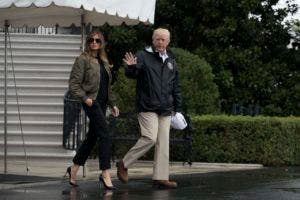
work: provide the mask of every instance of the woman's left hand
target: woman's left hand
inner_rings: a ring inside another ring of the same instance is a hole
[[[118,117],[119,115],[119,110],[117,106],[114,106],[112,109],[112,114],[114,117]]]

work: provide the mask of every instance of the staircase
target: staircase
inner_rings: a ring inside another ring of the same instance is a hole
[[[63,106],[63,98],[68,86],[68,80],[70,71],[75,58],[80,54],[80,44],[81,40],[79,35],[48,35],[26,34],[10,34],[11,48],[9,42],[7,52],[7,68],[8,72],[7,85],[7,152],[8,158],[16,158],[24,157],[24,150],[23,145],[17,105],[16,92],[18,93],[21,119],[23,129],[25,144],[25,149],[28,157],[33,158],[68,158],[73,157],[74,152],[63,149],[62,144]],[[4,156],[4,48],[4,33],[0,33],[0,157]],[[16,81],[16,90],[15,88],[12,70],[11,51]]]

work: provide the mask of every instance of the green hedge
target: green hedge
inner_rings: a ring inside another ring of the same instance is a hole
[[[268,166],[291,165],[300,165],[300,118],[292,117],[283,118],[275,117],[257,117],[214,115],[207,115],[205,116],[194,116],[192,119],[194,128],[193,135],[193,161],[214,162],[251,163],[260,163]]]
[[[284,118],[274,117],[259,117],[237,116],[213,115],[204,115],[202,116],[192,116],[193,134],[193,147],[192,162],[199,162],[244,163],[259,163],[268,166],[273,166],[300,165],[300,117],[288,117]],[[119,119],[116,127],[118,131],[117,136],[134,135],[139,136],[139,127],[136,117],[133,118]],[[133,146],[135,142],[115,142],[115,159],[121,159],[129,149]],[[170,146],[170,160],[175,161],[184,161],[183,146],[181,145]],[[145,160],[153,160],[153,148],[140,159]],[[183,131],[172,131],[171,136],[181,137]],[[97,153],[95,150],[90,157],[95,158]]]

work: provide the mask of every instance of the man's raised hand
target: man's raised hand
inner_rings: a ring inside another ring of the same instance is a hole
[[[137,58],[130,52],[128,53],[127,51],[123,59],[123,62],[127,65],[133,65],[137,64]]]

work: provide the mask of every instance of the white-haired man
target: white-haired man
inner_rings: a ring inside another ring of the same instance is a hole
[[[119,179],[124,183],[128,183],[128,173],[127,169],[139,158],[147,152],[151,147],[155,145],[153,173],[153,186],[161,188],[177,188],[177,183],[173,181],[169,181],[169,138],[171,115],[172,112],[179,112],[181,108],[181,97],[178,73],[177,67],[174,56],[171,51],[167,48],[170,41],[170,32],[166,29],[160,28],[153,31],[152,42],[152,46],[147,47],[143,50],[138,52],[135,57],[132,53],[126,53],[123,60],[126,65],[125,74],[128,78],[132,78],[137,80],[136,93],[136,104],[138,115],[138,119],[141,131],[141,136],[137,142],[117,164],[117,174]]]

